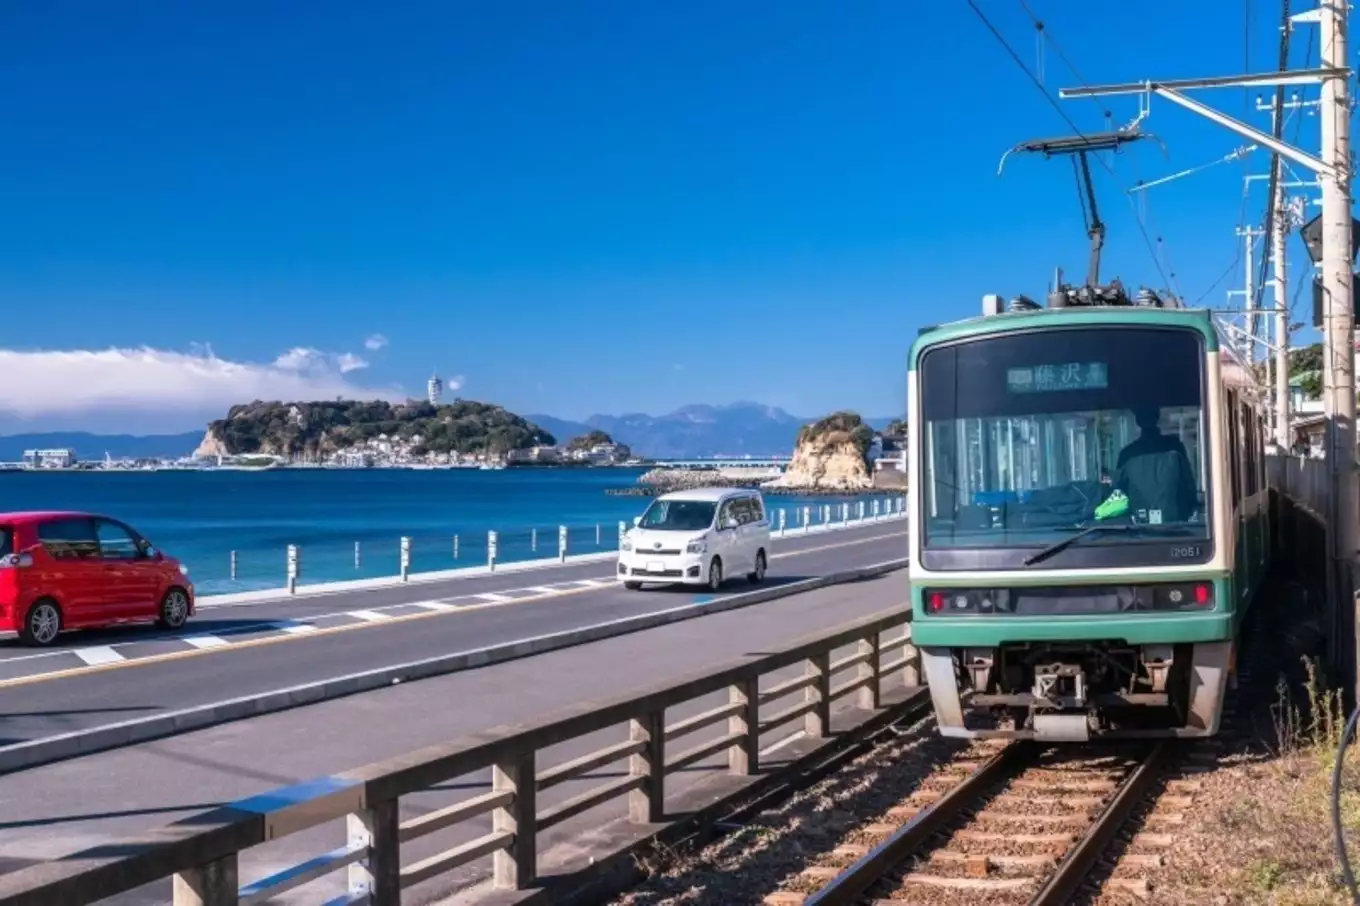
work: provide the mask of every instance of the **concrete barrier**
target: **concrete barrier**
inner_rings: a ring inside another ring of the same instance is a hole
[[[670,609],[481,648],[401,664],[80,731],[0,747],[0,774],[298,707],[383,688],[394,683],[424,679],[550,652],[812,591],[816,589],[882,575],[904,568],[908,561],[904,558],[775,586],[690,603]]]

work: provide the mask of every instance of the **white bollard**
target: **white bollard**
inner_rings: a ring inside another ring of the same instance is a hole
[[[568,545],[568,528],[564,525],[560,525],[558,533],[559,561],[563,562],[567,559]]]
[[[531,531],[531,551],[536,553],[537,549],[537,531],[534,527]]]
[[[778,528],[781,536],[786,534],[787,528],[786,524],[787,520],[787,513],[784,508],[780,508],[778,515]]]
[[[597,547],[601,545],[601,525],[597,523],[596,528],[596,540],[595,542]]]
[[[865,502],[861,499],[858,503],[858,520],[863,521],[865,518]]]
[[[850,507],[848,502],[843,502],[841,506],[842,513],[841,514],[841,521],[847,524],[850,520]]]
[[[287,586],[289,594],[295,594],[300,573],[300,552],[298,546],[289,544],[287,548]]]
[[[803,528],[805,532],[810,531],[810,519],[811,511],[810,507],[805,505],[802,510]]]
[[[880,516],[880,502],[877,498],[872,501],[872,516],[876,521]]]
[[[460,546],[459,537],[456,533],[453,537],[452,546],[452,551],[453,559],[456,560],[459,558],[459,550]]]
[[[354,544],[354,567],[356,570],[360,568],[361,564],[361,543],[357,541]]]
[[[405,582],[409,581],[410,568],[411,564],[411,539],[403,536],[400,540],[400,570],[401,580]]]
[[[230,558],[229,573],[231,581],[235,581],[237,577],[237,552],[234,550],[230,552]]]
[[[831,521],[831,504],[825,504],[822,509],[822,520],[825,525],[829,525]]]
[[[490,570],[494,571],[497,557],[497,548],[498,536],[496,531],[488,531],[488,565]]]
[[[618,533],[619,547],[621,549],[626,531],[626,523],[621,520],[618,523]]]

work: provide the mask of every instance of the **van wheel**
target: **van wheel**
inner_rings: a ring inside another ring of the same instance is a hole
[[[182,588],[174,587],[167,591],[160,604],[159,613],[156,623],[159,628],[172,630],[182,628],[186,623],[189,611],[189,599],[186,591]]]
[[[633,591],[640,590],[643,586],[643,582],[633,581],[625,581],[623,584],[626,589]]]
[[[61,630],[62,618],[60,609],[56,602],[50,599],[41,599],[33,604],[26,615],[19,633],[21,639],[26,645],[42,647],[50,645],[55,641]]]
[[[707,586],[711,591],[715,592],[719,590],[723,581],[723,571],[721,561],[716,557],[711,560],[708,573]]]
[[[766,555],[763,549],[757,552],[754,565],[754,571],[748,574],[748,581],[752,584],[760,584],[764,580],[767,568]]]

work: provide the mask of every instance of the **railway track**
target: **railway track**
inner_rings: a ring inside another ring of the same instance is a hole
[[[791,887],[765,898],[767,906],[913,906],[987,903],[1044,906],[1066,904],[1073,898],[1136,807],[1145,800],[1171,750],[1171,742],[1137,746],[1043,747],[1028,743],[975,747],[929,778],[907,801],[888,812],[888,822],[869,825],[836,849],[824,862],[806,868]]]

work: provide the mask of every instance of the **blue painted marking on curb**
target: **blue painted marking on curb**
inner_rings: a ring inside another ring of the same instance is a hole
[[[322,776],[308,781],[274,790],[231,803],[227,807],[259,814],[266,814],[318,798],[355,786],[357,782],[333,776]]]
[[[699,595],[694,597],[691,604],[698,605],[702,605],[711,603],[716,600],[716,596],[709,594],[711,595]]]

